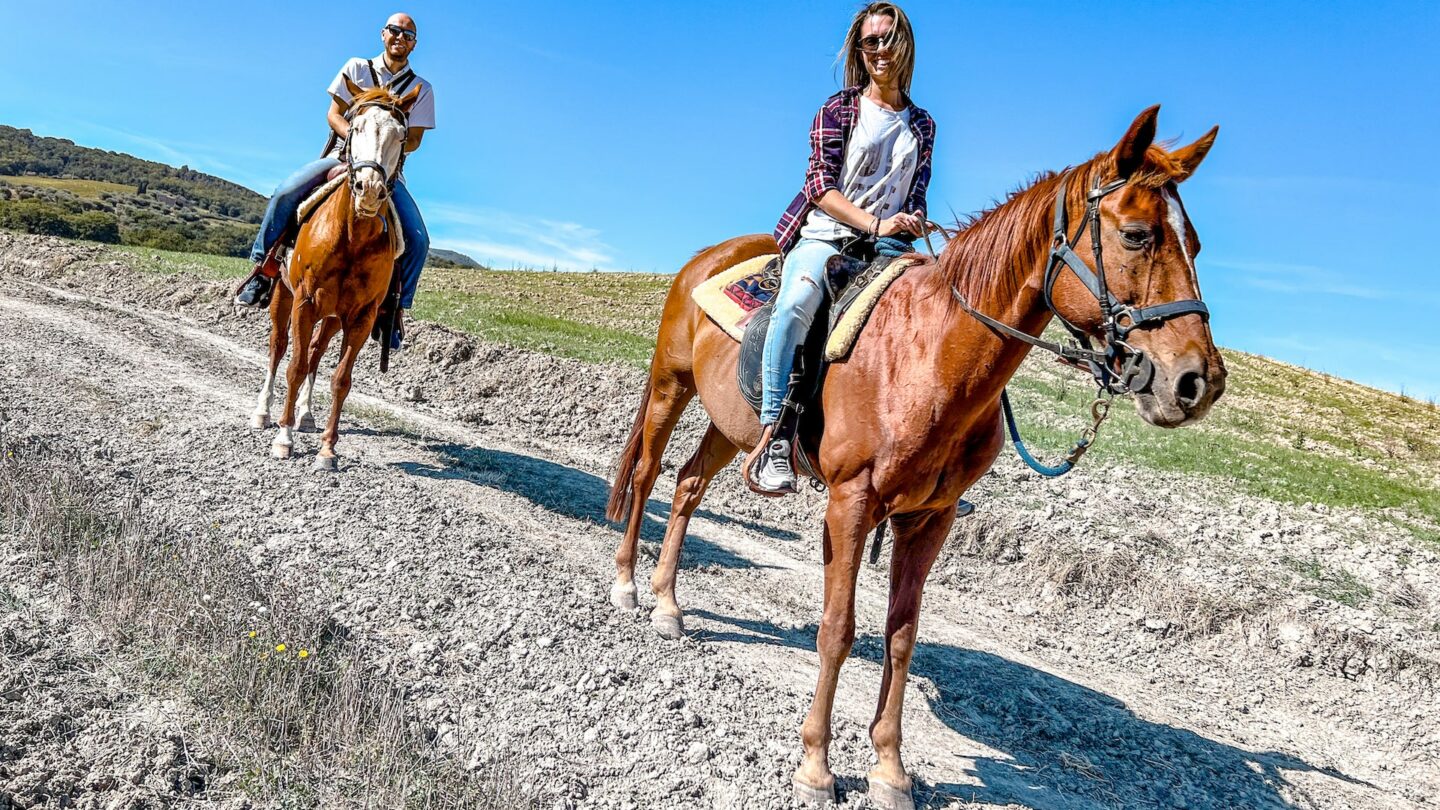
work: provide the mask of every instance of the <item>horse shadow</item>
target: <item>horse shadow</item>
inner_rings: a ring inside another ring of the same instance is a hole
[[[1329,768],[1319,768],[1287,753],[1250,751],[1207,738],[1192,731],[1142,719],[1118,699],[1057,676],[992,654],[949,645],[919,642],[911,662],[911,689],[922,693],[934,715],[954,731],[1000,754],[973,758],[975,784],[914,782],[917,807],[937,808],[959,801],[1014,805],[1035,810],[1073,810],[1102,807],[1151,808],[1308,808],[1304,789],[1289,782],[1285,771],[1311,771],[1353,784],[1369,785]],[[735,629],[694,633],[699,641],[765,644],[814,651],[817,627],[813,624],[795,630],[695,609],[691,614]],[[867,635],[857,638],[851,655],[879,664],[885,659],[883,637]],[[841,788],[864,792],[862,779],[840,778]]]
[[[436,479],[462,481],[513,493],[550,512],[595,524],[616,525],[606,520],[605,513],[610,491],[610,482],[572,467],[531,456],[451,442],[421,440],[422,448],[438,456],[442,463],[396,462],[391,465],[410,474]],[[681,567],[767,568],[729,550],[697,533],[692,525],[687,537]],[[641,540],[653,543],[661,543],[670,513],[670,505],[651,499],[647,503],[645,520],[641,528]],[[797,541],[799,533],[702,510],[694,513],[716,523],[736,525],[781,541]]]

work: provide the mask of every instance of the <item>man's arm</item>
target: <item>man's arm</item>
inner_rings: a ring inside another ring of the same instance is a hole
[[[406,139],[404,149],[405,153],[415,152],[420,146],[425,130],[417,127],[409,127],[407,131]]]
[[[332,95],[332,103],[327,113],[327,120],[330,127],[342,140],[348,137],[349,123],[344,116],[348,104],[342,101],[337,97]]]

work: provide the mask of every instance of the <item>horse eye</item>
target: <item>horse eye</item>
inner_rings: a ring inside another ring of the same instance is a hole
[[[1138,248],[1145,246],[1151,240],[1151,233],[1150,229],[1134,228],[1120,230],[1122,240],[1127,247]]]

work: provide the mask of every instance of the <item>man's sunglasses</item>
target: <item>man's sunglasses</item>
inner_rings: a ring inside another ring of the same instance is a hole
[[[384,30],[393,36],[402,38],[408,41],[414,41],[416,38],[416,32],[394,25],[387,25],[384,26]]]
[[[876,53],[883,49],[888,50],[893,48],[895,44],[894,38],[872,35],[861,38],[858,44],[861,51],[867,53]]]

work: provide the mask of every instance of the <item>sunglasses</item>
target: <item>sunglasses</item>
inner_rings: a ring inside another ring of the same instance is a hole
[[[889,36],[883,37],[875,35],[870,35],[860,39],[858,43],[859,47],[862,52],[871,54],[876,53],[882,50],[889,50],[893,48],[895,44],[895,39]]]
[[[383,30],[387,32],[392,36],[396,37],[400,37],[408,41],[414,41],[416,38],[416,32],[394,25],[385,25]]]

